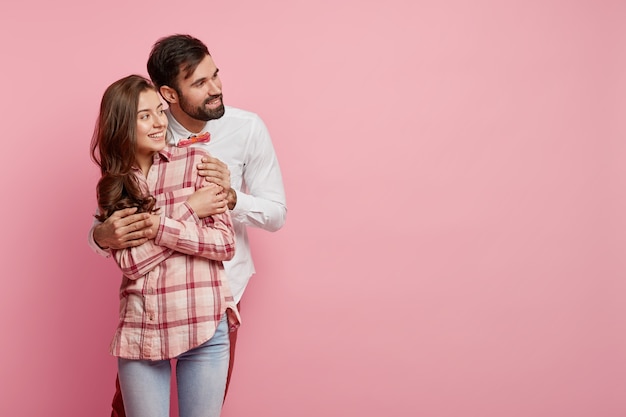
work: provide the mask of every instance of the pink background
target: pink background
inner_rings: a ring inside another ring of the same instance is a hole
[[[183,2],[134,2],[115,0],[100,2],[11,1],[0,7],[2,98],[0,105],[4,150],[0,155],[3,290],[0,305],[2,319],[0,416],[108,416],[116,366],[107,349],[115,326],[119,275],[112,261],[98,258],[85,243],[95,202],[94,189],[98,174],[87,152],[101,94],[109,83],[130,73],[144,73],[148,51],[157,37],[187,31],[206,42],[221,70],[226,103],[259,112],[270,128],[285,178],[289,208],[287,225],[279,233],[252,232],[257,273],[244,299],[237,365],[223,417],[264,416],[601,417],[626,416],[625,146],[626,128],[626,3],[618,1],[433,1],[399,0]]]

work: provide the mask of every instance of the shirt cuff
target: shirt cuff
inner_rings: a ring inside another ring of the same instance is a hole
[[[254,205],[254,198],[251,196],[240,191],[237,191],[237,204],[230,213],[233,220],[241,221],[245,219],[247,214],[253,209]]]
[[[196,224],[200,222],[199,218],[186,201],[175,208],[172,214],[173,218],[166,217],[165,214],[161,215],[161,221],[155,236],[155,244],[167,247],[174,247],[179,241],[181,230],[184,227],[178,222],[183,221],[190,221]]]

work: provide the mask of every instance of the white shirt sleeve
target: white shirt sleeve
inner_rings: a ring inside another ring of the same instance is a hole
[[[278,161],[268,130],[260,118],[256,118],[251,134],[248,140],[243,171],[243,191],[237,191],[237,203],[231,214],[234,221],[247,225],[260,228],[269,231],[279,230],[285,223],[287,210],[283,181]]]

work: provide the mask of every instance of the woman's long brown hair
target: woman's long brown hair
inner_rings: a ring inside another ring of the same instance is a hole
[[[137,113],[140,94],[145,91],[155,89],[151,82],[145,78],[137,75],[130,75],[115,82],[106,89],[101,102],[99,115],[91,142],[91,156],[95,163],[100,167],[102,176],[96,187],[99,212],[96,218],[101,221],[106,220],[114,211],[125,208],[134,207],[138,208],[137,212],[153,212],[155,201],[154,197],[142,191],[136,175],[131,169],[135,165]]]

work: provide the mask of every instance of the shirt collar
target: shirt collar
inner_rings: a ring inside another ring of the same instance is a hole
[[[156,153],[153,157],[153,164],[161,161],[168,162],[170,161],[173,154],[172,151],[173,147],[166,145],[162,150]],[[135,165],[131,166],[131,170],[141,172],[140,168]]]
[[[177,145],[181,139],[186,139],[195,134],[197,134],[188,130],[184,127],[174,118],[169,109],[165,110],[168,119],[167,140],[170,145]],[[208,126],[210,122],[209,120],[205,125],[203,131],[208,131]]]
[[[155,156],[155,158],[159,157],[167,162],[169,162],[173,154],[172,151],[172,147],[168,145],[167,145],[160,151]]]

